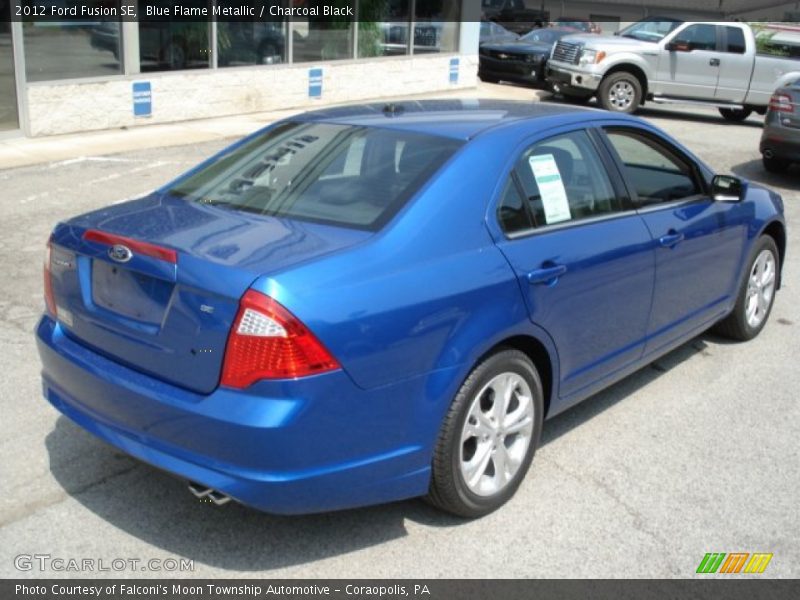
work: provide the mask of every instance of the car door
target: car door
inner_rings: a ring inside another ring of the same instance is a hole
[[[717,28],[713,24],[693,23],[679,30],[669,40],[665,40],[659,59],[657,71],[657,81],[654,87],[661,94],[666,96],[699,99],[713,99],[715,95],[722,53],[717,50]]]
[[[744,102],[748,90],[754,64],[754,49],[747,49],[745,33],[741,26],[737,25],[717,26],[722,36],[722,54],[715,96],[717,100],[735,103]]]
[[[497,204],[496,217],[504,234],[498,244],[516,273],[532,321],[547,331],[557,347],[560,369],[560,397],[568,397],[637,360],[642,355],[651,302],[654,277],[654,254],[648,229],[623,194],[621,180],[595,133],[580,129],[559,134],[531,144],[521,152]]]
[[[724,313],[737,286],[739,265],[744,248],[746,220],[735,214],[738,204],[714,201],[708,194],[705,176],[698,165],[677,147],[654,132],[637,126],[612,126],[604,128],[604,134],[618,161],[636,207],[651,233],[655,252],[655,285],[652,311],[648,328],[646,354],[659,349],[710,324]]]

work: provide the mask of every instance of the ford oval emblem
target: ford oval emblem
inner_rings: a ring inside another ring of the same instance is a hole
[[[114,244],[108,251],[108,256],[113,260],[117,262],[124,263],[129,261],[133,256],[132,251],[126,246],[119,244]]]

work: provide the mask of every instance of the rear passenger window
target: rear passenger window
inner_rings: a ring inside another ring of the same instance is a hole
[[[620,210],[620,205],[604,167],[598,156],[596,148],[584,130],[554,137],[536,144],[523,153],[515,168],[515,174],[524,195],[522,201],[534,226],[538,227],[613,213]]]
[[[636,193],[639,205],[644,206],[679,200],[703,193],[702,187],[698,182],[690,164],[675,151],[645,134],[625,129],[607,129],[606,134],[624,167],[626,180]]]
[[[741,54],[745,53],[745,39],[743,30],[737,27],[727,26],[726,31],[727,35],[726,52],[731,53],[736,53]]]
[[[501,201],[498,207],[497,213],[498,219],[504,232],[509,233],[513,233],[531,228],[532,224],[530,213],[527,209],[515,183],[510,176],[505,187]]]

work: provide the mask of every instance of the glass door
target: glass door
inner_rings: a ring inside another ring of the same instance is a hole
[[[0,0],[0,132],[19,129],[18,105],[17,100],[11,27],[11,2]]]

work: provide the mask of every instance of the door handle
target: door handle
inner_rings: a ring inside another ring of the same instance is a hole
[[[668,248],[672,248],[682,241],[684,238],[684,234],[673,231],[669,231],[668,234],[659,238],[659,244],[663,247]]]
[[[555,265],[553,266],[545,267],[531,271],[526,275],[530,284],[539,284],[541,283],[550,285],[555,284],[560,276],[564,275],[567,271],[567,267],[564,265]]]
[[[709,65],[712,66],[720,66],[720,62],[721,62],[719,58],[711,58],[709,61]]]

